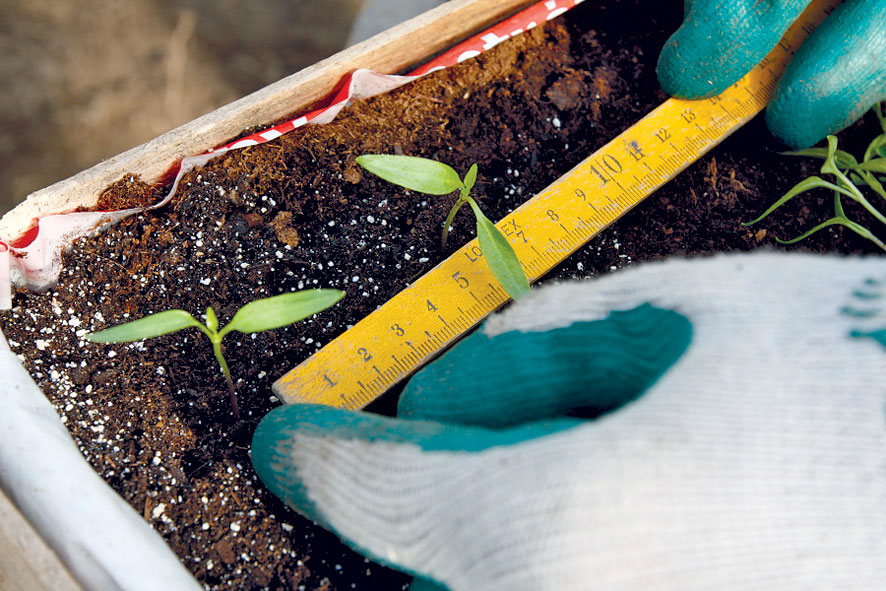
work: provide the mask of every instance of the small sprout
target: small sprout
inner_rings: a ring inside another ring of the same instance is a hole
[[[504,289],[515,300],[529,292],[529,282],[512,247],[500,230],[483,214],[479,206],[469,193],[476,183],[478,172],[477,164],[472,164],[462,180],[452,167],[437,161],[420,157],[389,155],[361,155],[355,161],[364,169],[392,183],[417,192],[434,195],[447,195],[459,190],[459,197],[445,220],[442,236],[442,249],[446,248],[449,228],[462,205],[468,204],[474,213],[477,223],[477,234],[482,252],[493,274]]]
[[[859,187],[867,186],[882,198],[886,200],[886,190],[883,185],[884,178],[875,175],[886,173],[886,118],[883,114],[882,107],[878,102],[874,110],[883,131],[870,142],[860,163],[852,154],[837,149],[837,138],[831,134],[827,138],[827,146],[783,153],[790,156],[803,156],[824,159],[820,172],[834,177],[834,183],[815,175],[802,180],[753,221],[741,224],[746,227],[758,223],[780,207],[798,195],[815,188],[825,188],[834,192],[834,216],[790,240],[775,239],[781,244],[794,244],[825,228],[837,225],[846,227],[886,251],[886,244],[865,227],[847,217],[843,209],[842,198],[847,197],[858,203],[876,219],[886,225],[886,218],[865,196]]]
[[[223,354],[222,340],[229,332],[255,333],[283,327],[318,313],[334,305],[345,295],[342,291],[331,289],[319,289],[287,293],[253,301],[240,308],[228,324],[219,330],[219,321],[211,306],[206,309],[206,324],[201,323],[185,310],[176,309],[155,313],[139,319],[86,335],[87,340],[98,343],[128,343],[173,333],[191,327],[199,329],[211,342],[214,354],[225,377],[235,418],[239,419],[239,409],[230,372]]]

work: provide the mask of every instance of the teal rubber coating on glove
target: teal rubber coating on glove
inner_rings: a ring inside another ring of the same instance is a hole
[[[874,340],[886,349],[886,329],[881,329],[879,330],[863,332],[865,331],[852,331],[849,335],[853,338],[859,338],[864,339],[869,338]]]
[[[766,112],[766,120],[771,131],[793,148],[800,149],[809,147],[828,135],[840,131],[858,119],[878,101],[886,99],[886,0],[850,0],[838,7],[798,50],[781,79]]]
[[[481,449],[486,445],[503,445],[548,434],[575,426],[581,422],[574,419],[565,419],[499,437],[484,430],[461,427],[449,427],[437,423],[401,420],[321,405],[307,404],[280,406],[266,415],[258,425],[252,441],[252,461],[259,478],[271,492],[304,517],[336,534],[353,550],[381,564],[420,578],[422,573],[413,572],[355,543],[332,527],[324,514],[311,499],[294,460],[293,451],[299,443],[294,436],[299,434],[323,438],[346,440],[381,441],[397,443],[416,443],[427,449],[463,446],[468,450]],[[420,588],[430,591],[445,591],[446,587],[426,578],[421,578]]]
[[[691,338],[691,324],[684,316],[646,304],[629,311],[613,312],[604,321],[575,323],[566,327],[540,332],[508,332],[490,338],[479,330],[411,379],[400,398],[398,416],[497,428],[502,428],[542,419],[567,415],[594,416],[616,409],[639,396],[683,354]]]
[[[406,420],[347,410],[316,404],[295,404],[275,408],[261,421],[253,437],[253,462],[259,475],[272,491],[280,494],[277,484],[283,484],[281,478],[289,483],[285,465],[291,449],[291,441],[296,434],[322,438],[331,438],[416,445],[425,451],[478,452],[494,447],[516,444],[571,428],[583,423],[582,419],[567,417],[539,421],[503,430],[419,420]]]
[[[442,584],[423,577],[415,577],[409,587],[409,591],[448,591],[448,587]]]
[[[327,519],[311,500],[300,476],[293,452],[298,443],[295,435],[351,441],[382,442],[415,445],[426,451],[478,452],[494,447],[520,443],[575,427],[585,422],[574,418],[564,418],[525,425],[502,431],[425,421],[402,420],[315,404],[296,404],[279,407],[267,414],[259,424],[252,440],[252,462],[259,477],[269,490],[305,517],[332,531]],[[387,565],[383,559],[366,550],[349,544],[357,551]]]
[[[809,4],[809,0],[696,0],[684,3],[686,14],[683,24],[666,43],[661,52],[657,66],[657,74],[662,88],[672,96],[689,99],[709,97],[718,94],[737,81],[761,61],[778,42],[789,26]]]
[[[579,419],[567,418],[540,422],[504,431],[497,431],[474,427],[446,425],[437,422],[402,420],[321,405],[297,404],[278,407],[265,416],[259,424],[252,440],[252,461],[258,476],[271,492],[303,516],[338,535],[354,550],[382,564],[421,578],[421,573],[412,572],[356,544],[336,531],[311,499],[293,459],[293,450],[298,444],[295,434],[331,439],[414,444],[426,451],[446,451],[475,452],[498,446],[520,443],[575,427],[585,422]],[[422,589],[445,591],[446,587],[428,579],[421,579]]]

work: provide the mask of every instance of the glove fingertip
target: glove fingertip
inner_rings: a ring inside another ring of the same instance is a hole
[[[705,73],[718,70],[708,64],[702,62],[693,50],[686,51],[681,49],[686,45],[680,38],[680,29],[668,41],[662,49],[656,67],[656,73],[660,85],[666,94],[681,99],[701,99],[717,94],[730,85],[734,80],[713,79]]]
[[[665,44],[660,54],[656,70],[661,87],[671,96],[684,99],[702,99],[719,94],[746,74],[773,48],[790,25],[809,4],[809,0],[786,0],[775,2],[697,0],[687,5],[688,10],[684,22]]]
[[[862,0],[843,4],[814,32],[800,48],[785,71],[766,110],[766,121],[771,132],[793,149],[802,149],[810,147],[830,134],[835,134],[855,122],[877,102],[886,98],[886,0]]]

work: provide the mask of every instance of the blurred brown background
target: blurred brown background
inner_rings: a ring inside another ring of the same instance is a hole
[[[0,0],[0,215],[33,191],[62,179],[311,64],[345,47],[350,28],[364,0]]]

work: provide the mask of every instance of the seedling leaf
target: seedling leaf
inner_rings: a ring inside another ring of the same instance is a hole
[[[342,291],[331,289],[317,289],[288,293],[257,300],[249,303],[240,308],[229,323],[218,332],[221,337],[233,330],[245,333],[255,333],[279,328],[293,323],[313,315],[331,306],[337,302],[345,295]]]
[[[850,220],[846,220],[843,225],[862,237],[872,242],[880,248],[886,251],[886,245],[869,230],[863,226]]]
[[[216,332],[219,326],[219,322],[216,314],[211,306],[208,306],[206,310],[206,327],[212,332]]]
[[[784,240],[776,237],[776,241],[781,244],[788,245],[794,244],[806,238],[827,227],[835,225],[845,225],[841,219],[835,218],[831,218],[798,236],[792,239]]]
[[[879,180],[872,174],[866,174],[865,177],[866,184],[872,188],[877,194],[886,199],[886,191],[883,186],[880,180]]]
[[[886,158],[881,158],[874,158],[852,167],[853,170],[858,170],[869,171],[879,173],[886,173]]]
[[[139,319],[86,335],[87,340],[98,343],[107,343],[116,342],[121,343],[132,342],[173,333],[186,328],[193,327],[203,328],[201,324],[190,314],[184,310],[174,309],[152,314]]]
[[[361,167],[385,180],[411,190],[432,195],[446,195],[464,187],[459,175],[452,167],[437,161],[420,157],[393,155],[368,154],[357,157],[356,161]]]
[[[804,233],[790,240],[783,240],[776,238],[779,243],[787,245],[796,243],[829,226],[838,225],[845,227],[862,237],[868,239],[882,249],[886,250],[886,245],[881,241],[866,228],[844,217],[833,217],[818,225]]]
[[[795,156],[799,156],[812,157],[824,159],[828,158],[828,148],[811,148],[803,150],[785,152],[781,152],[780,155]],[[835,150],[835,158],[836,164],[841,168],[849,168],[858,164],[856,158],[851,154],[842,150]]]
[[[515,300],[529,292],[530,286],[517,257],[512,247],[500,230],[483,214],[479,207],[473,199],[468,199],[477,220],[477,234],[482,252],[493,274],[504,289]]]
[[[883,133],[874,138],[870,143],[866,149],[864,157],[864,161],[867,161],[876,156],[882,157],[886,156],[886,133]]]
[[[794,197],[806,191],[816,188],[821,188],[832,189],[848,196],[854,199],[854,195],[845,189],[827,181],[817,176],[813,176],[803,180],[798,183],[757,218],[749,222],[743,222],[741,226],[749,226],[757,223],[765,218],[782,205]]]
[[[884,199],[886,199],[886,189],[884,189],[882,182],[875,177],[872,173],[866,171],[862,171],[861,174],[850,171],[849,176],[850,180],[857,186],[868,186]]]
[[[478,171],[478,167],[475,162],[469,169],[465,176],[464,181],[464,186],[466,190],[470,191],[474,186],[476,182]]]
[[[835,157],[837,150],[837,137],[829,134],[826,139],[828,144],[827,153],[823,164],[820,170],[822,174],[833,174],[840,180],[844,180],[849,182],[841,172],[836,162]]]

